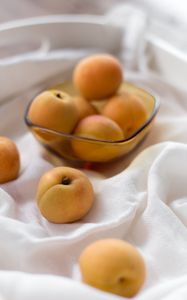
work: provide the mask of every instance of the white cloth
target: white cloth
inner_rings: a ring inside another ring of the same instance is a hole
[[[38,211],[35,200],[36,191],[39,178],[46,171],[57,165],[67,163],[63,161],[55,160],[40,148],[30,133],[23,134],[21,138],[17,137],[16,141],[21,154],[22,166],[21,174],[17,180],[1,185],[0,196],[0,292],[5,300],[28,300],[32,299],[59,300],[87,299],[92,300],[109,299],[113,300],[122,299],[117,296],[105,293],[85,285],[81,282],[78,264],[78,257],[86,245],[98,239],[111,237],[127,240],[140,250],[145,260],[147,272],[145,285],[135,299],[140,300],[159,300],[186,299],[187,295],[187,228],[187,186],[186,182],[187,174],[187,120],[186,116],[187,108],[187,93],[181,91],[153,75],[134,72],[126,72],[126,78],[131,81],[154,91],[161,98],[161,108],[154,126],[147,138],[130,154],[118,162],[98,167],[92,171],[84,171],[89,177],[93,184],[95,192],[95,202],[91,211],[82,221],[71,224],[57,225],[47,222]],[[11,128],[22,125],[9,118],[4,129],[1,128],[1,134],[11,132]],[[5,114],[15,105],[24,102],[21,98],[14,103],[9,103],[0,114]]]

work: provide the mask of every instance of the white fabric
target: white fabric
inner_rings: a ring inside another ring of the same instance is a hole
[[[187,120],[186,116],[187,108],[187,93],[181,91],[153,75],[134,72],[125,72],[126,78],[131,81],[154,91],[161,98],[161,108],[154,127],[145,140],[131,154],[117,162],[103,166],[99,166],[93,171],[84,171],[89,177],[93,184],[95,192],[95,203],[91,211],[82,221],[71,224],[61,225],[55,225],[48,222],[42,217],[38,211],[35,200],[36,191],[39,178],[46,171],[57,165],[66,163],[46,154],[38,145],[31,134],[27,132],[19,139],[15,132],[17,144],[20,150],[22,162],[22,169],[19,178],[12,182],[1,185],[0,198],[0,293],[4,299],[9,300],[51,299],[60,300],[89,299],[89,300],[122,299],[117,296],[99,291],[81,283],[80,273],[78,266],[78,257],[85,246],[98,239],[111,237],[127,240],[140,250],[145,260],[147,272],[145,284],[141,291],[134,299],[140,300],[187,299],[187,229],[187,186],[186,182],[187,174]],[[17,125],[12,113],[12,119],[6,120],[6,128],[1,129],[1,134],[10,133],[13,126],[22,127],[22,119]],[[4,108],[1,118],[7,113],[7,109],[14,111],[14,103],[10,103]],[[21,98],[16,102],[18,106],[24,102]]]

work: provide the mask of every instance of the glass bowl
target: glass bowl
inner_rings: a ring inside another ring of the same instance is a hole
[[[32,101],[28,105],[26,109],[24,118],[26,124],[33,134],[38,141],[46,148],[54,152],[60,156],[66,159],[78,161],[93,162],[106,162],[114,160],[128,153],[138,145],[149,131],[152,127],[160,105],[158,98],[152,95],[151,93],[128,82],[124,82],[120,88],[120,92],[127,91],[125,92],[132,93],[140,97],[144,103],[146,107],[147,111],[147,118],[144,124],[129,137],[125,139],[118,141],[104,141],[88,138],[75,136],[74,134],[68,134],[61,132],[59,132],[42,127],[32,123],[28,116],[28,112]],[[74,88],[72,82],[68,81],[70,82],[65,82],[54,87],[53,88],[61,90],[73,96],[78,95]],[[74,149],[73,144],[76,144],[76,147],[84,148],[84,155],[78,156],[73,149]]]

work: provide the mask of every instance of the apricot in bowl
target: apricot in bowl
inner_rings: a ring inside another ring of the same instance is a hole
[[[114,95],[117,91],[119,87],[123,80],[123,74],[122,67],[119,61],[115,57],[108,54],[97,54],[85,58],[80,61],[76,66],[73,73],[73,81],[74,85],[83,97],[89,100],[101,100],[104,98]]]

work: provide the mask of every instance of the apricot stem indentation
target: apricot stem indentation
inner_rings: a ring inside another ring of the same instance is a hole
[[[62,184],[65,185],[69,185],[71,182],[70,178],[66,176],[66,178],[65,176],[62,180]]]

